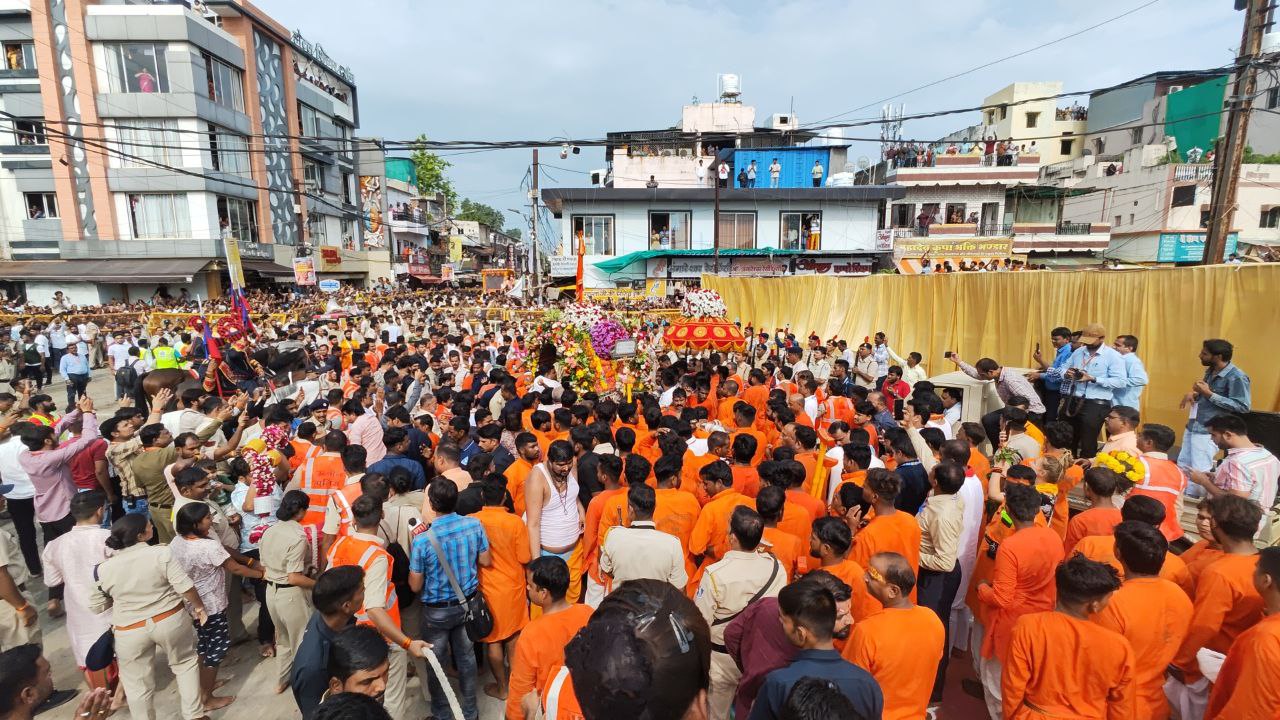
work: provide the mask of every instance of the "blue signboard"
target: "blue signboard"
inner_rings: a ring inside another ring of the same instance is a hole
[[[333,279],[325,279],[319,281],[318,286],[319,289],[324,292],[337,292],[341,287],[340,281]]]
[[[1160,233],[1156,262],[1197,262],[1203,259],[1207,233],[1202,232],[1194,233]],[[1226,244],[1224,259],[1237,251],[1238,233],[1229,233]]]

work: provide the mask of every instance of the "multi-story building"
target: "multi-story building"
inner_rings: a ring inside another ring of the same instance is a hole
[[[988,96],[983,99],[980,122],[944,137],[942,141],[972,142],[985,140],[989,138],[1014,143],[1046,163],[1052,163],[1082,155],[1083,149],[1080,137],[1085,131],[1089,109],[1077,103],[1067,107],[1058,107],[1058,97],[1062,91],[1062,83],[1057,81],[1044,82],[1015,82]]]
[[[877,257],[890,249],[876,233],[887,199],[902,197],[903,189],[854,185],[846,166],[848,146],[800,129],[794,114],[774,114],[767,128],[756,126],[756,109],[738,101],[737,92],[725,92],[718,102],[685,105],[679,126],[661,130],[608,133],[607,168],[599,173],[599,187],[543,189],[541,198],[559,222],[560,252],[549,260],[553,279],[575,276],[579,244],[584,250],[584,283],[588,289],[645,288],[649,292],[670,292],[680,285],[697,285],[702,272],[747,275],[815,274],[864,275],[873,271]],[[750,173],[754,162],[754,179],[744,183],[740,173]],[[725,166],[727,179],[718,183],[719,168]],[[776,160],[778,177],[775,183],[769,172]]]
[[[358,124],[356,89],[350,72],[330,59],[324,52],[244,0],[208,0],[197,11],[181,3],[134,3],[87,0],[3,0],[0,4],[0,37],[4,42],[9,79],[0,86],[0,208],[6,217],[0,278],[26,278],[16,290],[40,305],[57,285],[76,303],[91,304],[110,299],[148,297],[162,285],[175,294],[181,286],[198,298],[220,294],[225,276],[225,239],[235,239],[250,283],[290,279],[289,265],[297,249],[331,248],[318,268],[323,276],[365,281],[371,260],[386,265],[386,246],[364,249],[355,230],[361,214],[356,202],[354,129]]]
[[[1162,72],[1141,77],[1116,90],[1097,94],[1092,98],[1085,156],[1044,167],[1041,181],[1069,191],[1063,205],[1063,218],[1071,222],[1110,222],[1112,231],[1106,257],[1137,263],[1198,262],[1202,257],[1210,209],[1213,172],[1211,149],[1225,126],[1224,99],[1230,85],[1228,76],[1199,73]],[[1241,169],[1227,244],[1227,253],[1237,252],[1238,245],[1280,246],[1280,166],[1246,162]],[[1255,112],[1248,128],[1247,146],[1273,151],[1280,146],[1280,126],[1258,117],[1269,113]],[[1264,84],[1257,102],[1264,108],[1272,91]]]

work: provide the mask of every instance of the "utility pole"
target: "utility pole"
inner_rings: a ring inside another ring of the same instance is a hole
[[[720,209],[720,188],[721,184],[718,175],[719,163],[713,163],[714,200],[713,223],[713,251],[714,255],[713,264],[713,274],[718,274],[719,270],[720,228],[720,221],[719,217]]]
[[[539,157],[537,148],[533,148],[532,152],[531,189],[531,205],[530,236],[532,249],[533,267],[533,275],[532,279],[533,295],[535,300],[541,300],[540,273],[541,266],[540,261],[538,231],[538,196],[539,174]]]
[[[1253,103],[1252,97],[1256,92],[1256,62],[1260,53],[1263,35],[1270,15],[1270,0],[1244,0],[1245,24],[1235,67],[1235,76],[1227,102],[1228,106],[1227,123],[1223,143],[1215,149],[1213,182],[1209,221],[1202,265],[1222,263],[1234,213],[1239,175],[1246,141],[1247,127]]]

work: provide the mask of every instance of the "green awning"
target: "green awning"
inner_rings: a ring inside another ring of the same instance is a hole
[[[693,249],[691,250],[655,250],[639,251],[596,263],[595,267],[608,274],[615,274],[621,272],[634,263],[657,257],[701,256],[705,257],[715,255],[715,251],[708,249]],[[725,257],[756,257],[801,255],[805,251],[771,248],[760,249],[721,249],[718,254]]]

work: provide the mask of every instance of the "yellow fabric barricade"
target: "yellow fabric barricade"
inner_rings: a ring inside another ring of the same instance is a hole
[[[703,275],[702,286],[719,291],[727,304],[728,318],[770,333],[787,324],[800,339],[815,331],[826,341],[836,334],[854,346],[879,330],[886,332],[890,346],[901,356],[919,350],[930,377],[956,369],[943,354],[952,349],[970,363],[986,355],[1009,367],[1033,367],[1032,353],[1038,341],[1048,362],[1054,357],[1048,334],[1057,325],[1078,329],[1091,322],[1103,323],[1111,343],[1117,334],[1131,334],[1139,338],[1139,354],[1151,378],[1142,398],[1143,420],[1167,424],[1180,434],[1188,416],[1177,404],[1204,372],[1197,359],[1203,339],[1223,338],[1235,344],[1234,360],[1252,379],[1252,408],[1268,412],[1280,409],[1280,264],[1255,264],[1125,271],[962,273],[921,276],[881,275],[859,278],[809,276],[778,278],[740,278]]]

